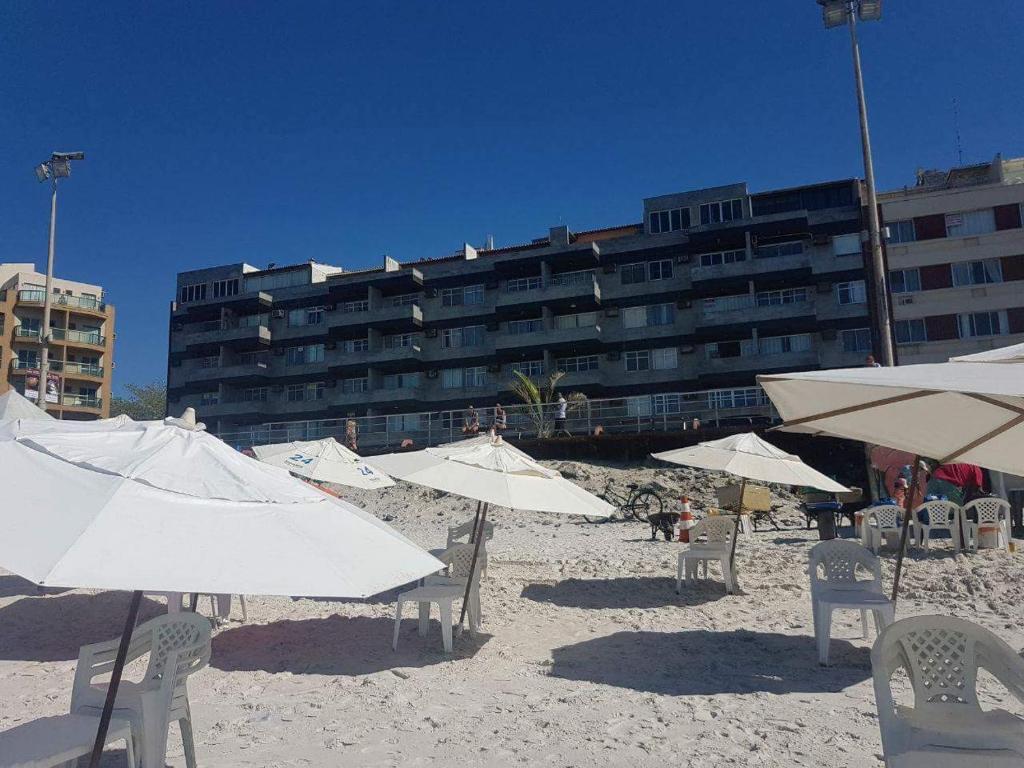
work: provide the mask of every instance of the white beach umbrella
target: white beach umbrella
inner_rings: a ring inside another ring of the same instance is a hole
[[[364,489],[383,488],[393,486],[394,482],[390,477],[367,464],[360,456],[338,442],[332,436],[320,440],[295,442],[256,446],[252,449],[258,459],[266,464],[278,467],[311,480]]]
[[[946,363],[874,368],[858,368],[758,376],[760,382],[784,421],[780,429],[854,439],[937,459],[940,463],[965,462],[1013,474],[1024,474],[1024,345],[1018,345],[957,358]],[[914,476],[906,500],[906,511],[894,582],[893,597],[897,594],[908,525],[915,500],[919,462],[914,462]]]
[[[41,409],[14,389],[12,388],[0,396],[0,422],[10,421],[19,419],[38,420],[55,420],[49,413]]]
[[[3,426],[14,438],[0,441],[0,484],[4,489],[4,502],[0,510],[0,565],[41,585],[134,590],[121,648],[126,652],[143,591],[239,593],[363,598],[418,579],[444,567],[442,563],[372,516],[350,504],[325,495],[283,471],[252,461],[209,434],[157,422],[83,423],[56,421],[17,421]],[[110,686],[116,688],[125,656],[120,654]]]
[[[512,509],[603,517],[608,517],[615,510],[612,506],[562,477],[558,472],[544,467],[526,454],[498,437],[483,436],[419,451],[368,457],[367,461],[395,478],[480,501],[479,516],[475,519],[473,538],[475,548],[459,624],[464,620],[472,578],[476,568],[481,538],[488,508],[491,504]]]
[[[745,433],[674,450],[651,454],[654,458],[678,464],[714,471],[726,472],[742,479],[732,545],[731,559],[734,558],[745,487],[747,479],[780,484],[806,486],[833,493],[843,493],[849,489],[807,465],[799,457],[785,452],[752,433]]]

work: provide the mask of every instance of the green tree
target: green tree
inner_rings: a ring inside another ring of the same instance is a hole
[[[116,396],[112,398],[110,416],[116,416],[124,414],[135,420],[156,420],[163,419],[166,414],[166,386],[164,381],[160,380],[141,385],[133,384],[125,384],[126,396]]]
[[[555,412],[553,408],[548,407],[556,401],[558,383],[566,374],[562,371],[557,371],[549,375],[543,383],[536,382],[518,370],[512,370],[516,378],[510,384],[510,388],[523,402],[527,406],[526,413],[534,424],[538,437],[546,437],[550,435],[553,425]],[[586,401],[586,397],[581,392],[573,392],[566,395],[567,405],[567,412],[577,411]]]

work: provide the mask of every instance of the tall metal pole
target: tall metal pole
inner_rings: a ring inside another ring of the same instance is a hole
[[[852,50],[859,116],[867,197],[868,218],[877,316],[880,334],[879,347],[883,364],[887,366],[895,365],[892,325],[888,303],[887,274],[882,249],[874,173],[866,104],[864,91],[859,47],[856,28],[857,0],[850,1],[847,14]]]
[[[55,174],[52,179],[52,189],[48,253],[43,310],[43,319],[40,339],[41,343],[37,405],[45,412],[48,387],[50,321],[52,288],[54,265],[56,216],[57,204],[57,178]]]

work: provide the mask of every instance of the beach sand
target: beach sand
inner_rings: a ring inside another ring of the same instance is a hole
[[[741,595],[726,595],[719,577],[675,595],[675,558],[682,544],[649,540],[649,527],[633,522],[586,524],[575,518],[495,510],[488,577],[482,584],[484,635],[457,637],[453,656],[443,655],[435,611],[427,639],[419,638],[409,607],[397,653],[392,651],[393,593],[361,603],[251,596],[248,624],[236,618],[215,631],[211,665],[189,682],[199,764],[206,766],[637,766],[880,766],[881,755],[867,641],[861,640],[858,614],[837,613],[829,669],[817,665],[806,572],[807,554],[818,535],[805,529],[791,497],[776,495],[786,529],[742,538],[738,549]],[[38,590],[15,575],[0,575],[0,731],[33,718],[67,712],[78,647],[118,635],[129,599],[126,593]],[[967,618],[991,629],[1017,649],[1024,646],[1022,558],[992,551],[954,557],[946,541],[938,541],[927,558],[916,554],[907,560],[898,617],[935,612]],[[475,504],[402,483],[383,492],[345,492],[345,497],[382,517],[424,547],[444,546],[447,523],[471,518]],[[663,467],[635,469],[546,461],[592,491],[602,488],[606,479],[659,484],[676,510],[680,494],[688,492],[700,517],[722,477]],[[983,702],[1021,711],[997,684],[983,676]],[[185,766],[177,730],[172,726],[167,762]],[[887,552],[883,562],[886,585],[891,585],[894,556]],[[145,617],[163,612],[159,599],[144,602]],[[124,764],[115,751],[104,765]]]

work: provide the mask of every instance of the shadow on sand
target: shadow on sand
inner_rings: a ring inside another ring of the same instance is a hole
[[[703,580],[684,588],[680,595],[675,592],[675,577],[627,577],[607,579],[566,579],[553,584],[534,583],[526,585],[522,592],[522,597],[537,602],[549,603],[557,606],[590,609],[658,608],[668,606],[690,606],[708,603],[726,596],[724,584],[714,580]]]
[[[80,646],[117,638],[122,633],[129,606],[130,592],[102,592],[95,594],[63,594],[54,596],[24,597],[0,609],[0,660],[43,661],[77,660]],[[166,612],[165,603],[144,598],[140,607],[138,622],[142,622]]]
[[[398,651],[392,651],[393,620],[385,618],[331,616],[323,619],[283,620],[263,625],[249,625],[223,630],[213,640],[211,666],[224,671],[264,671],[272,673],[289,672],[294,674],[361,675],[402,667],[421,667],[472,656],[492,637],[486,634],[471,635],[467,632],[454,638],[454,651],[451,655],[443,653],[440,627],[436,619],[431,621],[426,638],[417,636],[415,610],[403,621]]]
[[[839,692],[871,677],[869,649],[832,639],[829,668],[818,667],[814,637],[743,631],[709,631],[690,630],[679,632],[621,632],[553,650],[551,675],[563,679],[585,681],[648,692],[681,696],[765,692],[780,694],[796,692]]]
[[[32,582],[19,576],[12,574],[7,575],[0,575],[0,598],[20,596],[38,596],[44,594],[59,594],[61,590],[56,590],[52,588],[40,587]]]

